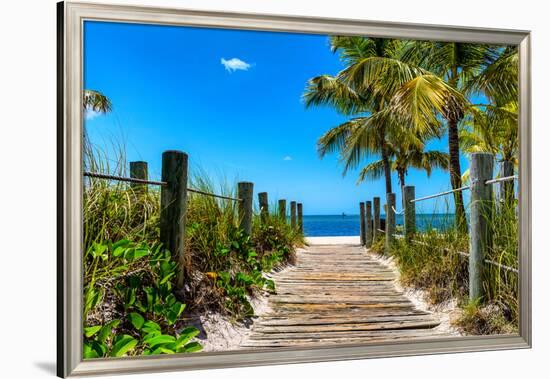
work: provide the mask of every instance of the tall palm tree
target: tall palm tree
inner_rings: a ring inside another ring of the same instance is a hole
[[[334,53],[339,53],[342,61],[348,68],[335,76],[323,75],[310,79],[303,97],[306,107],[321,105],[328,105],[332,106],[343,114],[358,116],[349,121],[330,130],[318,140],[318,146],[321,157],[330,152],[340,152],[340,158],[345,164],[344,175],[349,168],[356,167],[363,159],[374,153],[381,155],[387,193],[392,192],[391,173],[388,146],[386,139],[387,130],[396,124],[388,110],[390,98],[384,94],[373,91],[367,87],[359,88],[346,81],[344,75],[345,71],[359,62],[367,59],[395,59],[404,43],[399,40],[377,38],[347,37],[336,36],[331,38],[331,48]]]
[[[409,46],[409,50],[404,55],[405,60],[413,62],[443,79],[452,88],[467,96],[484,87],[492,90],[496,88],[490,86],[489,82],[494,84],[499,72],[487,70],[499,57],[499,47],[483,44],[448,42],[415,42]],[[466,108],[446,107],[441,114],[446,122],[448,137],[448,144],[450,163],[449,169],[451,185],[454,190],[462,186],[460,159],[459,125],[465,114]],[[465,225],[465,213],[462,191],[454,192],[456,218],[459,225]],[[488,81],[490,74],[494,77]]]
[[[459,119],[468,105],[468,101],[459,90],[448,83],[444,78],[420,66],[421,59],[411,59],[417,56],[410,53],[416,42],[401,41],[398,49],[394,55],[357,57],[338,76],[340,80],[359,93],[383,99],[381,119],[389,120],[395,125],[405,125],[409,127],[416,133],[425,138],[438,133],[437,129],[441,129],[440,114],[452,118]],[[463,203],[457,199],[459,209],[457,219],[463,221],[464,217]]]

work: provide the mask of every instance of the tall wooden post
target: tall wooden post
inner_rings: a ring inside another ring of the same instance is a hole
[[[484,265],[484,261],[490,242],[490,238],[491,234],[490,229],[493,204],[492,203],[492,186],[484,183],[492,178],[493,168],[493,155],[488,153],[472,153],[471,158],[470,175],[471,181],[470,230],[469,280],[469,296],[470,300],[480,299],[484,297],[483,279]]]
[[[185,226],[186,220],[187,198],[188,164],[188,155],[180,151],[165,151],[162,155],[162,181],[167,183],[161,189],[160,232],[160,240],[163,244],[171,253],[178,265],[178,272],[176,282],[176,287],[183,288],[185,261]]]
[[[499,199],[502,204],[506,204],[511,205],[514,198],[514,181],[513,180],[507,181],[500,182],[499,195]],[[500,169],[500,177],[508,177],[514,175],[514,167],[512,162],[508,161],[502,161]]]
[[[365,245],[368,249],[372,246],[373,240],[373,230],[372,209],[372,202],[370,201],[366,201],[365,205],[366,221],[366,236]]]
[[[238,198],[242,200],[239,203],[238,208],[238,212],[240,223],[240,227],[246,235],[251,235],[252,229],[253,207],[253,183],[249,182],[238,182]]]
[[[278,204],[279,218],[286,223],[286,200],[284,199],[280,199],[278,202]]]
[[[415,186],[404,186],[403,191],[404,215],[404,234],[407,241],[410,241],[412,237],[416,232],[416,226],[415,203],[410,201],[415,198]]]
[[[296,226],[296,203],[295,201],[291,201],[290,205],[290,209],[291,227],[292,228],[294,229]]]
[[[132,178],[144,180],[148,180],[148,166],[147,162],[141,161],[130,162],[130,177]],[[147,191],[147,185],[140,183],[131,183],[131,186],[135,192],[139,192],[146,193]]]
[[[360,211],[360,243],[363,247],[365,244],[365,204],[362,202],[359,203]]]
[[[394,241],[394,236],[396,229],[396,219],[394,210],[396,202],[396,197],[395,193],[387,193],[386,206],[386,222],[385,233],[386,237],[385,244],[385,254],[390,254],[390,249]]]
[[[376,242],[380,233],[379,230],[381,229],[380,220],[380,198],[378,197],[374,197],[373,200],[373,242]]]
[[[299,232],[303,234],[303,204],[301,203],[297,203],[297,214],[298,220],[297,220]]]
[[[261,192],[257,194],[259,195],[258,196],[260,211],[260,216],[263,223],[265,223],[267,219],[269,214],[268,199],[268,193],[266,192]]]

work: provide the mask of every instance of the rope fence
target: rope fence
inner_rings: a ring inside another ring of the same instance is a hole
[[[138,184],[149,185],[165,186],[169,183],[161,181],[154,181],[150,180],[119,176],[99,173],[89,172],[85,172],[82,174],[86,177],[89,177],[101,179],[112,180],[123,182],[126,182]],[[243,199],[233,197],[215,194],[187,187],[187,191],[194,193],[221,199],[236,201],[241,202]]]
[[[471,196],[468,227],[469,236],[469,252],[455,251],[444,248],[440,250],[454,253],[469,259],[469,293],[470,299],[478,299],[483,297],[485,290],[483,282],[483,265],[487,264],[508,272],[520,273],[517,267],[505,265],[497,261],[486,258],[491,253],[491,231],[488,225],[487,217],[491,217],[494,208],[497,212],[500,207],[494,207],[495,201],[491,185],[500,183],[498,194],[500,203],[514,199],[514,185],[506,183],[511,181],[518,180],[518,175],[508,175],[513,172],[510,162],[502,162],[501,172],[503,176],[493,179],[494,167],[494,156],[489,153],[480,153],[471,154],[470,183],[464,186],[433,194],[420,197],[415,197],[415,186],[402,186],[403,196],[403,208],[400,212],[395,209],[395,193],[386,193],[386,212],[385,227],[381,223],[379,208],[380,197],[374,197],[375,206],[373,223],[375,232],[384,235],[385,240],[384,249],[385,254],[390,253],[392,244],[398,239],[422,245],[430,246],[426,243],[413,238],[416,234],[416,210],[415,203],[467,190],[471,190]],[[396,215],[403,215],[403,234],[396,234]],[[366,239],[364,245],[369,248],[375,240]],[[371,216],[369,210],[365,216],[368,220]]]
[[[145,194],[148,190],[148,185],[160,186],[160,208],[159,231],[160,242],[169,250],[180,265],[187,261],[185,255],[185,238],[180,238],[181,235],[185,235],[188,197],[189,193],[238,202],[238,227],[247,236],[252,235],[254,183],[250,182],[237,182],[237,197],[221,195],[188,187],[188,155],[182,151],[170,150],[162,153],[162,176],[160,181],[148,180],[148,163],[144,161],[135,161],[129,162],[130,177],[121,176],[87,171],[82,172],[84,177],[118,181],[130,183],[136,194]],[[290,205],[290,226],[303,234],[303,204],[291,200]],[[267,192],[259,192],[258,197],[262,223],[266,221],[269,213],[268,196]],[[278,203],[278,217],[286,223],[287,219],[287,208],[285,199],[280,199]],[[184,280],[183,268],[177,271],[176,286],[183,289]]]

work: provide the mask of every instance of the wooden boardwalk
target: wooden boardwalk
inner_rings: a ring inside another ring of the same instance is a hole
[[[269,310],[262,314],[255,320],[249,338],[242,343],[243,348],[263,348],[301,346],[317,346],[321,344],[342,344],[419,339],[444,336],[433,329],[439,324],[439,320],[429,313],[418,309],[394,285],[395,273],[367,254],[362,247],[355,245],[313,245],[298,252],[298,260],[296,266],[273,275],[278,293],[269,297]]]

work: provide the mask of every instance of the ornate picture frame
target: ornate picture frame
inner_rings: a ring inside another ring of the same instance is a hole
[[[57,93],[58,145],[58,286],[58,349],[58,377],[127,373],[136,373],[266,365],[431,354],[529,348],[531,344],[531,136],[530,31],[505,30],[353,20],[217,12],[150,7],[62,2],[58,4],[58,89]],[[218,28],[332,35],[367,35],[372,37],[451,41],[517,45],[519,57],[519,151],[518,182],[519,226],[519,331],[518,335],[478,336],[331,346],[209,352],[186,355],[167,355],[83,360],[83,262],[82,255],[83,227],[83,106],[82,102],[83,80],[83,24],[87,20],[127,23]]]

